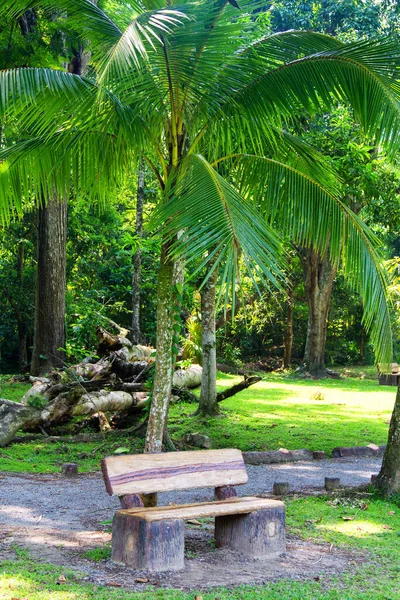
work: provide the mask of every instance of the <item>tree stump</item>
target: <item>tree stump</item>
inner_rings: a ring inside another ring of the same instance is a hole
[[[132,568],[155,572],[174,570],[180,570],[184,568],[184,520],[147,521],[143,518],[137,517],[127,511],[117,511],[114,516],[112,530],[112,561]]]
[[[316,460],[321,460],[326,459],[326,455],[324,451],[313,451],[313,459]]]
[[[65,477],[73,478],[78,476],[78,465],[75,463],[66,463],[62,465],[62,475]]]
[[[275,495],[282,496],[288,494],[290,490],[290,484],[287,482],[274,482],[273,487],[273,494]]]
[[[215,538],[217,547],[226,547],[252,557],[275,557],[286,551],[285,518],[285,508],[282,506],[261,510],[247,514],[234,515],[215,517]]]
[[[335,478],[325,477],[325,488],[327,491],[331,491],[339,487],[340,487],[340,478]]]

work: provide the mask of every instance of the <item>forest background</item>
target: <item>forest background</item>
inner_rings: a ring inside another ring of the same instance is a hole
[[[64,359],[66,364],[75,363],[92,354],[96,344],[95,330],[98,325],[107,327],[109,319],[132,331],[137,325],[133,317],[140,306],[140,343],[155,345],[156,290],[160,237],[146,234],[146,225],[159,193],[151,170],[141,164],[139,170],[128,178],[120,195],[107,199],[107,206],[93,206],[83,197],[73,197],[68,204],[67,273]],[[340,270],[332,272],[332,267],[324,257],[310,257],[303,249],[291,246],[289,240],[291,288],[284,294],[264,292],[261,298],[250,279],[243,273],[243,297],[236,301],[234,320],[229,306],[226,315],[222,306],[217,319],[218,361],[238,365],[244,362],[269,370],[281,366],[300,365],[304,362],[310,311],[316,303],[315,289],[310,291],[310,275],[316,271],[319,300],[329,310],[327,330],[318,334],[327,340],[326,349],[322,340],[321,361],[327,365],[372,364],[375,358],[362,324],[363,310],[359,295],[349,288]],[[314,116],[296,124],[296,133],[327,155],[345,183],[346,203],[366,222],[382,241],[386,258],[391,260],[400,253],[399,243],[400,179],[397,170],[366,140],[348,108],[338,105],[335,111]],[[46,265],[36,259],[38,255],[40,210],[33,208],[0,229],[0,372],[5,373],[27,370],[31,362],[35,322],[35,282],[46,278]],[[344,0],[339,2],[273,2],[242,18],[258,23],[253,35],[296,29],[320,31],[351,41],[398,31],[398,11],[394,2]],[[0,63],[2,70],[19,66],[44,66],[71,69],[75,60],[83,60],[88,51],[77,38],[64,15],[56,12],[50,17],[39,10],[31,10],[18,21],[14,19],[0,21]],[[198,358],[201,344],[199,281],[191,280],[184,287],[181,318],[184,325],[180,342],[185,346],[186,356]],[[98,2],[112,14],[120,10],[116,0]],[[136,215],[137,201],[143,204],[144,233]],[[141,268],[139,299],[135,276]],[[2,145],[10,145],[10,132],[7,139],[1,139]],[[395,355],[399,350],[395,335]]]

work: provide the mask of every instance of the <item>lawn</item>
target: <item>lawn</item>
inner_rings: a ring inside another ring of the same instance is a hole
[[[388,425],[395,398],[395,387],[378,386],[377,380],[346,378],[341,380],[301,381],[278,375],[270,374],[262,381],[236,396],[221,403],[221,415],[206,421],[200,418],[187,418],[193,411],[193,405],[178,404],[172,407],[170,414],[170,427],[172,438],[182,439],[185,433],[196,431],[209,435],[214,447],[237,447],[243,450],[274,450],[283,447],[289,449],[307,448],[311,450],[323,450],[329,454],[335,446],[367,445],[372,442],[379,445],[387,442]],[[220,390],[235,383],[241,378],[219,374],[218,383]]]
[[[337,576],[320,575],[310,580],[281,580],[254,587],[249,586],[232,589],[215,589],[211,591],[197,592],[205,600],[392,600],[400,599],[400,510],[398,505],[375,498],[345,498],[334,501],[330,498],[309,497],[287,500],[288,533],[313,542],[327,542],[335,547],[345,548],[358,551],[357,558],[348,571]],[[131,592],[86,584],[83,575],[58,566],[43,564],[30,560],[25,550],[20,548],[18,561],[3,561],[0,566],[0,599],[7,600],[19,599],[42,600],[194,600],[197,591],[183,592],[175,590],[155,589],[150,585],[145,585],[143,593]],[[65,575],[67,582],[61,586],[57,584],[60,575]]]
[[[395,397],[395,388],[378,386],[373,370],[363,379],[359,370],[352,370],[352,376],[338,380],[311,381],[297,380],[281,374],[267,374],[260,383],[221,404],[222,414],[208,421],[190,416],[196,407],[192,404],[176,404],[171,407],[170,424],[172,437],[179,445],[185,433],[199,431],[210,436],[214,447],[238,447],[243,450],[289,448],[321,449],[329,452],[337,445],[381,444],[386,442],[388,425]],[[335,547],[352,549],[359,553],[350,570],[340,575],[322,575],[313,579],[276,581],[260,586],[197,592],[204,600],[400,600],[400,510],[398,502],[390,503],[370,495],[365,498],[358,496],[333,501],[325,497],[299,497],[287,500],[288,533],[313,542],[327,542]],[[146,584],[142,593],[136,593],[88,584],[79,573],[58,566],[42,564],[32,560],[24,549],[17,549],[18,560],[0,562],[0,599],[7,600],[27,598],[33,600],[193,600],[196,592],[158,589]],[[15,445],[0,450],[1,471],[58,472],[63,462],[78,461],[81,471],[97,470],[101,456],[114,452],[119,446],[127,446],[131,452],[140,451],[143,443],[141,439],[115,437],[111,434],[105,441],[49,444],[37,441]],[[8,385],[2,383],[1,397],[18,400],[28,387],[20,384]],[[219,374],[218,387],[222,389],[236,382],[238,377]],[[59,575],[66,575],[66,584],[58,585]],[[102,548],[96,554],[102,557]]]
[[[352,369],[351,373],[354,377],[346,377],[340,380],[323,380],[317,381],[299,380],[280,374],[266,374],[262,381],[236,396],[221,403],[221,414],[208,420],[191,416],[195,409],[195,404],[182,403],[171,405],[169,426],[172,438],[180,448],[185,446],[182,442],[184,434],[197,431],[210,436],[214,448],[236,447],[242,450],[275,450],[283,447],[290,450],[304,448],[330,453],[335,446],[367,445],[372,442],[379,445],[387,441],[388,424],[395,399],[395,387],[379,386],[372,370],[362,371]],[[125,439],[111,435],[105,441],[49,444],[38,441],[14,445],[0,451],[1,471],[58,472],[62,463],[77,461],[82,472],[98,470],[100,459],[106,454],[112,453],[121,446],[128,447],[130,452],[141,452],[143,440],[128,435]],[[18,400],[29,386],[18,384],[9,385],[2,382],[1,397]],[[237,382],[241,378],[218,373],[218,389],[221,390]]]

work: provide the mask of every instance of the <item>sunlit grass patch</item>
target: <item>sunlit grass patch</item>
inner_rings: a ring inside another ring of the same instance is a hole
[[[386,443],[389,419],[392,411],[395,397],[395,388],[379,386],[376,379],[345,378],[340,380],[297,380],[281,374],[270,373],[265,375],[262,381],[220,404],[221,415],[207,419],[192,416],[195,410],[195,404],[176,403],[171,406],[169,424],[172,439],[180,445],[185,435],[197,431],[210,437],[214,448],[236,447],[242,450],[274,450],[284,447],[290,450],[302,448],[313,450],[323,450],[329,454],[335,446],[350,446]],[[64,462],[78,462],[80,472],[99,470],[101,457],[114,452],[117,447],[126,445],[131,453],[142,452],[144,440],[127,433],[126,438],[108,436],[105,442],[65,442],[50,444],[39,441],[13,445],[0,451],[1,471],[59,472]],[[3,387],[3,397],[19,400],[25,390],[20,383]],[[218,391],[240,381],[241,377],[218,373]]]

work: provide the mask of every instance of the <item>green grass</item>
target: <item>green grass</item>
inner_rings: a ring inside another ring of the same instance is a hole
[[[400,600],[400,510],[398,505],[375,498],[362,499],[346,498],[332,502],[332,498],[308,497],[287,501],[288,532],[313,542],[327,542],[337,547],[358,552],[348,571],[337,576],[320,575],[318,580],[311,579],[297,580],[284,579],[261,586],[241,586],[234,589],[216,589],[209,591],[197,591],[206,600],[309,600]],[[0,599],[5,600],[16,598],[35,600],[193,600],[196,591],[186,592],[175,590],[156,589],[146,584],[143,592],[132,592],[84,583],[83,575],[58,566],[41,564],[20,552],[15,561],[3,561],[0,565]],[[60,575],[66,575],[67,583],[63,585],[56,585]],[[354,520],[347,521],[342,518],[353,516]]]
[[[91,549],[87,551],[83,554],[84,558],[96,562],[100,562],[111,558],[111,546],[109,543],[108,545],[95,548]]]
[[[14,383],[12,384],[7,381],[9,378],[5,376],[0,376],[0,398],[2,398],[14,401],[19,402],[23,395],[31,388],[31,384],[27,383]]]
[[[243,450],[274,450],[284,447],[290,449],[307,448],[311,450],[323,450],[329,454],[335,446],[366,445],[370,443],[383,444],[387,441],[388,425],[395,398],[395,387],[378,386],[377,380],[361,379],[323,380],[319,381],[299,380],[270,373],[264,380],[237,395],[221,403],[221,415],[207,420],[187,417],[194,411],[193,405],[178,404],[172,407],[170,413],[170,427],[172,438],[181,439],[186,433],[197,431],[210,436],[214,447],[237,447]],[[239,377],[219,374],[218,387],[222,389],[239,381]]]
[[[185,434],[198,431],[211,437],[213,448],[235,447],[245,450],[275,450],[279,448],[321,450],[330,453],[335,446],[367,445],[372,442],[379,445],[387,441],[388,424],[395,399],[395,387],[378,386],[374,368],[363,369],[359,368],[343,369],[354,376],[336,380],[323,380],[319,381],[299,380],[280,374],[267,374],[262,381],[236,396],[221,403],[221,414],[208,420],[191,416],[195,409],[195,404],[178,403],[171,406],[169,426],[172,438],[180,445]],[[78,462],[81,473],[98,470],[101,458],[122,446],[127,447],[131,453],[140,452],[144,441],[131,436],[115,438],[111,433],[104,442],[74,442],[50,444],[37,441],[14,445],[0,450],[1,471],[58,472],[64,462]],[[6,385],[1,383],[1,397],[18,401],[29,386],[22,384]],[[241,378],[218,373],[218,389],[222,390],[240,380]]]

